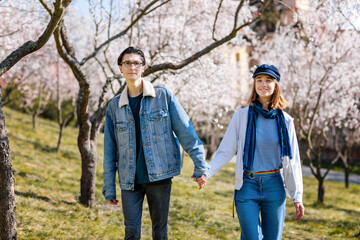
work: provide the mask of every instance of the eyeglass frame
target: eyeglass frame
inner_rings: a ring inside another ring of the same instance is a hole
[[[122,65],[127,68],[131,68],[131,67],[133,64],[135,68],[139,68],[143,65],[145,64],[142,62],[138,62],[124,61],[125,62],[121,62],[121,66]],[[135,66],[138,64],[139,64],[139,66]]]

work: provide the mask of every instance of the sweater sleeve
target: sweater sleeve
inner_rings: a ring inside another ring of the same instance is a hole
[[[224,167],[233,157],[237,152],[238,148],[239,130],[240,123],[239,122],[239,112],[236,112],[232,118],[230,122],[223,138],[216,152],[215,157],[211,160],[210,165],[210,178],[214,175]]]
[[[289,160],[288,156],[283,159],[283,173],[285,185],[288,194],[294,202],[302,202],[303,188],[302,171],[298,143],[296,136],[294,125],[294,122],[291,120],[288,127],[290,140],[292,151],[293,158]]]

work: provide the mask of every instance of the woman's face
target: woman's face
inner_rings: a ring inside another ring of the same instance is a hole
[[[267,102],[270,101],[271,97],[274,92],[276,83],[276,79],[275,79],[268,75],[264,74],[259,74],[261,75],[257,75],[254,79],[255,83],[255,90],[258,95],[260,99]]]

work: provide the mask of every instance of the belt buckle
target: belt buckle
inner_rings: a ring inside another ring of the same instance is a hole
[[[250,179],[255,179],[254,175],[252,174],[254,173],[250,173],[249,176]]]

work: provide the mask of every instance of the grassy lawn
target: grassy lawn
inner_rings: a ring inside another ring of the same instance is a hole
[[[16,182],[15,187],[15,193],[17,212],[17,223],[18,239],[25,239],[122,239],[124,235],[123,219],[121,207],[109,206],[101,194],[102,180],[102,149],[103,135],[99,136],[96,193],[97,204],[95,208],[89,209],[78,203],[80,187],[81,166],[80,155],[76,145],[78,129],[67,127],[64,132],[62,148],[58,154],[55,150],[58,134],[58,127],[56,123],[42,119],[38,119],[38,128],[33,131],[30,116],[5,108],[6,121]],[[190,177],[192,173],[193,165],[190,159],[186,157],[181,175],[173,179],[171,206],[169,220],[169,239],[239,239],[240,229],[237,218],[232,218],[232,205],[235,164],[227,164],[224,169],[211,179],[204,189],[200,191]],[[349,189],[344,189],[343,183],[326,182],[325,206],[316,205],[317,187],[316,179],[304,178],[304,202],[306,209],[306,216],[299,222],[295,221],[295,209],[287,198],[287,208],[283,239],[360,239],[360,234],[360,186],[351,184]],[[142,239],[151,239],[151,224],[148,211],[147,204],[144,204]]]

